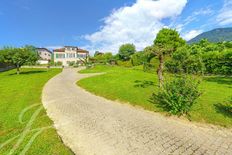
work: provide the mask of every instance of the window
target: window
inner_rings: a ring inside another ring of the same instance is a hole
[[[75,58],[75,53],[67,53],[66,56],[67,54],[67,58]]]
[[[56,58],[65,58],[65,54],[56,54]]]
[[[84,54],[80,54],[80,55],[81,58],[85,58],[87,56]]]

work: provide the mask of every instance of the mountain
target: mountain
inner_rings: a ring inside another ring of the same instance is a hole
[[[211,30],[212,31],[205,32],[197,36],[189,41],[187,42],[190,43],[194,43],[198,42],[202,39],[206,39],[211,42],[219,42],[228,41],[232,41],[232,27],[230,28],[219,28]]]

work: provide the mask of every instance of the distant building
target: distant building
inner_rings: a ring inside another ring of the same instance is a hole
[[[37,48],[37,51],[40,58],[39,57],[38,63],[41,64],[48,64],[51,60],[52,56],[52,52],[49,50],[45,48]]]
[[[59,62],[63,64],[61,65],[67,66],[71,63],[83,63],[84,60],[88,57],[89,53],[88,51],[84,50],[74,46],[64,46],[64,47],[59,49],[55,49],[53,50],[54,56],[54,61],[55,63]]]

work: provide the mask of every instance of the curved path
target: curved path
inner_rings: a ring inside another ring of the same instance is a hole
[[[167,154],[211,154],[232,154],[232,135],[231,131],[224,129],[214,129],[207,127],[202,127],[182,121],[177,120],[165,117],[159,114],[150,112],[130,106],[126,104],[122,104],[112,101],[107,100],[101,97],[96,96],[84,90],[76,85],[76,81],[91,75],[78,74],[76,69],[64,69],[63,72],[52,79],[47,83],[43,91],[42,100],[49,116],[53,121],[58,132],[65,144],[71,148],[73,152],[79,155],[122,155],[133,154],[144,155]]]

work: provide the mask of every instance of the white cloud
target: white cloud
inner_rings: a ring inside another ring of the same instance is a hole
[[[188,0],[155,0],[157,1],[151,0],[137,0],[134,4],[130,6],[126,6],[113,11],[108,17],[104,18],[104,23],[100,30],[92,34],[85,35],[84,38],[90,42],[90,48],[97,50],[104,51],[108,51],[117,52],[118,48],[121,44],[128,43],[134,43],[138,50],[139,50],[153,43],[153,39],[154,40],[157,33],[161,28],[166,25],[161,20],[169,18],[169,19],[174,18],[179,15],[180,15]]]
[[[226,0],[224,1],[224,5],[223,7],[220,11],[217,17],[217,22],[220,23],[218,24],[223,26],[224,25],[232,24],[232,0]]]
[[[203,32],[202,30],[192,30],[184,34],[183,35],[182,37],[186,40],[188,41],[195,37]]]
[[[184,19],[182,20],[181,16],[179,20],[180,21],[172,21],[174,22],[170,24],[171,26],[169,27],[172,27],[177,28],[175,29],[181,33],[181,31],[182,31],[190,24],[194,22],[197,22],[198,21],[200,16],[207,16],[207,17],[211,16],[216,12],[214,11],[209,7],[211,6],[206,6],[208,7],[202,8],[200,9],[195,11],[188,16]]]
[[[205,8],[203,8],[194,12],[193,15],[197,16],[200,15],[211,15],[215,12],[209,7]]]

